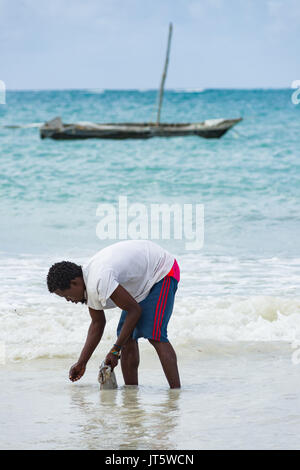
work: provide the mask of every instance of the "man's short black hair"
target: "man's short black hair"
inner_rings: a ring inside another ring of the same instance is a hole
[[[82,267],[72,262],[67,261],[64,261],[53,264],[49,270],[47,277],[47,282],[48,290],[52,293],[58,289],[63,291],[70,288],[70,282],[77,277],[83,277],[82,271]]]

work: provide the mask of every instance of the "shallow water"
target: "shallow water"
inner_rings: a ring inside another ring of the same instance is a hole
[[[182,390],[169,390],[158,361],[145,343],[142,348],[139,387],[124,387],[120,371],[116,369],[119,385],[119,390],[100,391],[96,380],[97,372],[97,363],[95,359],[89,364],[86,374],[79,382],[73,384],[66,378],[71,363],[65,360],[40,360],[1,366],[1,375],[5,378],[0,391],[1,408],[0,423],[1,429],[0,448],[8,449],[217,449],[299,449],[300,416],[299,367],[291,362],[291,349],[280,344],[249,344],[233,349],[228,345],[219,345],[219,352],[212,353],[207,344],[201,352],[187,353],[179,358],[182,382]]]

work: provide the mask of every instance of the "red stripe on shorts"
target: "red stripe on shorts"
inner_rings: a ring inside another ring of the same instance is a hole
[[[164,303],[163,309],[161,315],[160,320],[158,320],[159,328],[157,333],[156,338],[159,342],[161,334],[161,328],[164,314],[167,301],[170,284],[171,280],[170,281],[170,277],[168,277],[168,284],[166,293]]]
[[[165,292],[168,278],[166,277],[165,277],[162,285],[159,297],[156,308],[154,323],[153,331],[152,336],[154,340],[155,338],[156,332],[158,324],[158,318],[160,314],[161,309],[163,302]]]

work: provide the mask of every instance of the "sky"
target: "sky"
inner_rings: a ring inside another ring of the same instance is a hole
[[[187,89],[220,88],[289,88],[294,80],[300,79],[300,0],[50,0],[0,0],[0,80],[5,81],[6,89],[155,89],[159,86],[165,58],[169,21],[173,22],[173,34],[166,88]]]

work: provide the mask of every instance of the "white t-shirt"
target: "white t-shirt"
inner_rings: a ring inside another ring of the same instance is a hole
[[[88,263],[82,266],[83,277],[86,288],[87,301],[87,305],[96,310],[108,309],[116,307],[110,296],[120,284],[128,291],[137,302],[139,302],[146,298],[152,286],[166,276],[171,269],[175,260],[174,256],[155,243],[147,240],[127,240],[118,242],[103,249],[93,256]]]

